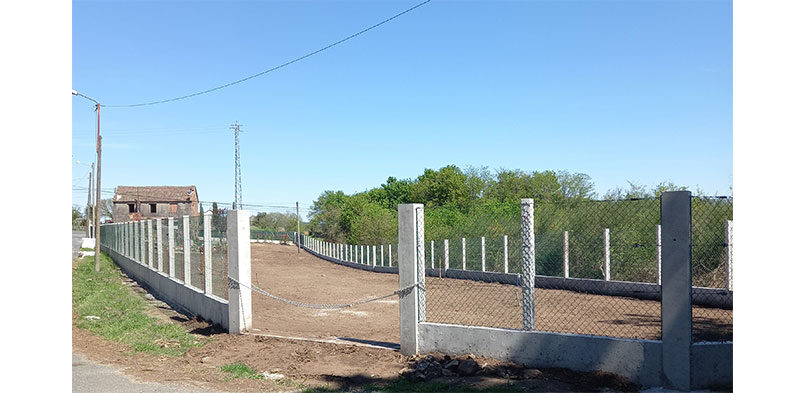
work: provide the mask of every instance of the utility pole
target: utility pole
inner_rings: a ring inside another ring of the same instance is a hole
[[[240,126],[236,120],[235,124],[231,125],[231,127],[234,131],[235,151],[235,199],[233,203],[233,209],[242,209],[242,200],[241,177],[240,159],[239,148],[239,140]]]
[[[95,109],[97,113],[97,140],[96,144],[97,158],[96,187],[95,192],[96,192],[95,209],[96,214],[94,214],[95,228],[96,234],[100,227],[100,210],[101,168],[101,147],[100,124],[100,114],[101,104],[97,101],[74,90],[72,90],[72,95],[80,96],[95,103]],[[95,247],[95,272],[99,272],[100,268],[100,236],[96,236]]]
[[[298,253],[300,253],[300,241],[301,237],[300,226],[299,203],[300,202],[296,202],[297,225],[297,237],[296,241],[298,248]]]
[[[101,104],[96,102],[97,122],[97,160],[96,183],[96,193],[95,208],[96,213],[94,216],[96,234],[100,230],[100,206],[101,174],[101,143],[102,139],[100,135],[100,114]],[[96,236],[95,245],[95,272],[99,272],[100,268],[100,236]]]
[[[92,221],[92,200],[93,182],[94,164],[93,162],[89,175],[88,193],[87,208],[87,220],[86,218],[87,226],[87,237],[92,239],[92,227],[94,224]]]

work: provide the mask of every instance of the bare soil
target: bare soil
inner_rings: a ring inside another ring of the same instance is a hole
[[[304,251],[298,254],[296,246],[256,243],[252,245],[252,264],[253,284],[276,296],[308,303],[349,303],[392,293],[399,287],[397,275],[371,272],[347,267],[322,260]],[[630,338],[661,339],[661,302],[624,297],[594,295],[565,290],[535,289],[535,322],[536,330]],[[342,338],[392,343],[399,343],[399,313],[397,297],[341,310],[321,310],[293,306],[253,292],[253,332],[320,338]],[[445,278],[427,277],[426,282],[426,321],[519,329],[522,325],[521,289],[516,286]],[[694,341],[732,340],[732,311],[705,307],[693,307]]]
[[[302,384],[340,390],[351,390],[369,383],[384,383],[398,381],[403,370],[415,367],[423,358],[407,358],[395,350],[371,347],[268,337],[272,335],[360,342],[383,345],[398,343],[399,315],[396,297],[339,311],[295,307],[253,292],[253,329],[248,335],[227,335],[219,328],[177,313],[157,300],[151,299],[148,313],[171,323],[180,324],[207,343],[202,347],[190,349],[184,356],[173,357],[134,353],[125,345],[107,341],[73,325],[73,350],[96,362],[115,365],[126,374],[143,381],[157,382],[236,392],[285,391],[300,388]],[[398,288],[397,275],[362,271],[326,262],[304,252],[298,254],[295,246],[268,244],[252,244],[252,283],[275,295],[309,303],[345,303],[391,293]],[[430,297],[427,304],[433,319],[442,315],[454,322],[499,321],[502,314],[493,310],[503,308],[505,315],[513,314],[513,303],[519,306],[514,315],[520,318],[519,305],[511,287],[456,280],[428,279],[427,286],[442,304]],[[438,382],[482,388],[513,384],[530,391],[558,392],[614,390],[631,391],[637,388],[620,377],[605,373],[580,373],[562,369],[541,369],[538,377],[514,380],[495,371],[512,367],[497,360],[473,357],[483,369],[493,371],[467,377],[452,376],[437,378]],[[610,305],[617,305],[605,318],[601,315],[586,316],[579,302],[558,303],[551,310],[545,293],[535,299],[544,299],[536,318],[560,330],[570,326],[591,326],[594,331],[606,331],[602,326],[642,326],[649,322],[636,320],[622,308],[637,300],[617,298]],[[287,377],[283,381],[231,379],[219,366],[241,361],[261,372],[280,373]],[[558,323],[558,318],[548,319],[545,315],[562,315],[576,318],[578,324]],[[455,308],[451,300],[474,295],[477,303],[466,302]],[[144,290],[133,282],[128,282],[133,291],[144,294]],[[625,322],[613,323],[608,319],[622,318]]]

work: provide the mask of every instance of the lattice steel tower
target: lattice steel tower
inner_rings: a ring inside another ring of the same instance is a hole
[[[242,209],[242,199],[241,176],[240,160],[239,145],[239,140],[240,126],[237,121],[230,126],[234,130],[235,152],[235,199],[233,203],[233,209]]]

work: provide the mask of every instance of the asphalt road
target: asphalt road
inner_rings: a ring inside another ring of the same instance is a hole
[[[138,382],[123,374],[114,367],[91,362],[81,355],[73,352],[72,359],[72,392],[85,393],[106,393],[110,392],[121,393],[158,393],[162,392],[175,393],[217,393],[213,391],[165,384]]]

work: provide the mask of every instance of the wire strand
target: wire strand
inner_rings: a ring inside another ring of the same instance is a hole
[[[362,30],[347,37],[314,51],[274,67],[229,83],[209,89],[186,95],[173,98],[136,104],[112,105],[100,104],[104,107],[116,107],[120,108],[148,106],[172,102],[197,96],[223,89],[252,79],[280,69],[315,55],[367,32],[376,28],[410,12],[430,2],[432,0],[426,0],[378,23]]]

